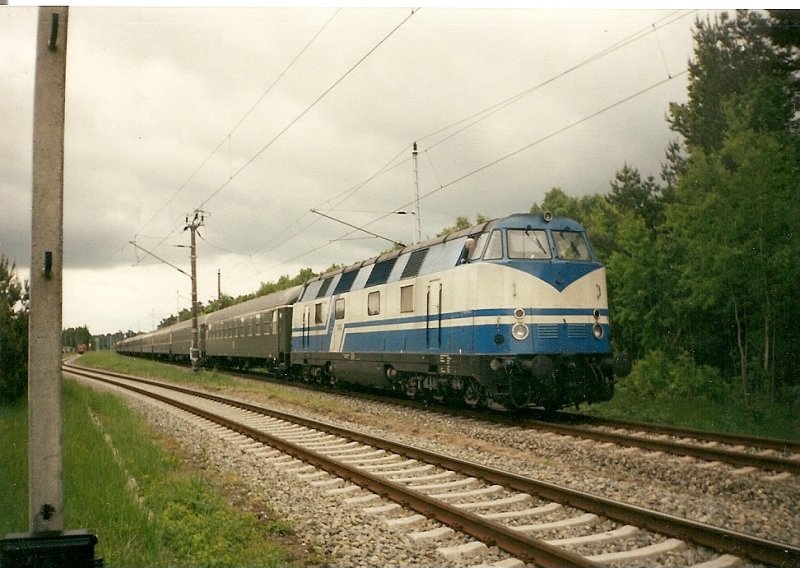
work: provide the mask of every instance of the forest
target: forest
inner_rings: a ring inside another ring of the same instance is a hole
[[[778,403],[789,407],[800,404],[799,354],[800,350],[800,159],[800,16],[793,10],[739,11],[694,22],[694,54],[688,65],[687,102],[670,104],[664,115],[675,137],[665,150],[660,177],[642,176],[634,164],[622,164],[605,192],[574,198],[569,188],[552,188],[540,203],[531,204],[531,212],[547,210],[578,220],[588,228],[596,256],[607,266],[614,349],[628,353],[634,361],[634,372],[624,380],[625,388],[643,398],[673,397],[697,401]],[[3,297],[0,307],[0,398],[12,399],[24,392],[18,365],[24,358],[22,324],[27,307],[25,287],[16,280],[13,264],[3,257],[0,268]],[[315,273],[309,268],[294,276],[263,284],[256,293],[238,298],[224,297],[203,308],[206,312],[305,281]],[[458,217],[452,230],[472,225],[466,217]],[[173,316],[161,322],[165,326],[178,320]]]
[[[577,218],[587,226],[599,258],[607,265],[610,305],[616,348],[628,352],[644,372],[632,375],[640,395],[668,392],[678,396],[720,398],[735,392],[746,402],[752,397],[797,404],[800,393],[800,382],[797,378],[800,323],[800,219],[798,57],[800,20],[796,11],[741,12],[695,23],[694,55],[689,65],[688,102],[670,105],[666,118],[676,137],[666,150],[660,179],[643,178],[634,166],[623,165],[605,194],[572,199],[561,189],[552,189],[534,209],[546,209]]]

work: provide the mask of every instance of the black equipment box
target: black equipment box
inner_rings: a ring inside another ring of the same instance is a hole
[[[28,533],[13,533],[0,540],[0,568],[93,568],[104,565],[102,559],[94,560],[94,547],[98,540],[96,536],[84,530],[68,530],[34,534]]]

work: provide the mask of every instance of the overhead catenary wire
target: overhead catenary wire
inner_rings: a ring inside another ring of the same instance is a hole
[[[231,137],[274,88],[329,25],[340,11],[339,7],[295,56],[243,115],[208,155],[191,173],[186,179],[171,195],[152,217],[142,224],[136,232],[136,236],[145,227],[155,220],[177,196],[215,155],[228,142],[230,152]],[[163,238],[159,244],[163,243],[171,234]]]
[[[477,112],[415,139],[424,140],[432,138],[462,124],[467,123],[459,129],[436,141],[422,150],[426,155],[439,185],[438,191],[455,182],[443,183],[431,159],[430,150],[492,116],[503,109],[521,100],[545,86],[550,84],[637,41],[656,33],[658,29],[671,25],[697,11],[695,10],[681,11],[675,10],[663,16],[651,24],[641,28],[549,78],[512,96],[491,105]],[[412,147],[410,142],[390,160],[367,179],[314,206],[313,209],[322,209],[328,211],[334,211],[375,179],[411,161],[410,157],[397,161],[402,156]],[[280,237],[282,245],[304,230],[296,230],[288,236],[285,231],[292,227],[296,227],[308,212],[307,211],[276,232],[266,241],[257,247],[251,254],[256,254]],[[407,203],[369,223],[372,224],[393,215],[397,209],[408,207],[412,203]],[[659,40],[659,48],[664,56]],[[306,226],[313,225],[318,219]]]
[[[428,151],[433,148],[487,119],[503,109],[523,99],[541,88],[558,80],[618,50],[655,32],[659,29],[672,24],[696,11],[691,9],[682,14],[676,10],[658,20],[652,24],[644,27],[595,53],[574,65],[540,83],[522,91],[510,97],[493,104],[477,112],[427,134],[415,138],[415,140],[425,140],[447,131],[463,123],[468,123],[463,127],[441,139],[434,142],[421,151],[425,152],[432,168],[433,164]],[[332,201],[339,200],[328,209],[333,210],[378,177],[409,162],[412,158],[407,158],[399,162],[393,163],[401,156],[405,154],[411,146],[410,142],[386,164],[374,174],[362,182],[351,187],[339,194],[314,207],[319,208]],[[439,177],[434,167],[435,176]]]
[[[645,94],[688,73],[689,72],[685,70],[656,82],[632,94],[622,98],[563,127],[556,130],[481,166],[470,171],[420,196],[420,201],[428,198],[502,162],[552,138]],[[356,233],[395,214],[395,211],[409,207],[414,202],[407,202],[392,208],[391,212],[382,215],[367,223],[362,224],[360,228],[345,233],[339,237],[329,241],[274,265],[260,271],[252,276],[257,276],[269,269],[273,269],[298,259],[329,246],[333,243],[347,238]]]
[[[373,53],[382,45],[414,15],[420,9],[414,9],[398,24],[342,75],[335,81],[268,142],[240,167],[232,175],[229,179],[224,182],[207,197],[201,202],[198,208],[202,208],[215,197],[269,148],[332,91]]]

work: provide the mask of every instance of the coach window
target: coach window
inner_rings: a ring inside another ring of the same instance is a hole
[[[413,312],[414,308],[414,294],[413,296],[414,286],[412,285],[400,287],[400,309],[401,313]]]
[[[368,315],[378,315],[380,312],[380,291],[375,291],[368,294]]]
[[[280,311],[276,310],[272,312],[272,334],[274,335],[278,333],[278,326],[279,312]]]
[[[315,305],[315,323],[321,323],[323,322],[322,313],[323,312],[322,307],[322,303],[318,303],[316,304]]]
[[[494,230],[492,233],[484,255],[484,260],[492,260],[501,259],[503,255],[502,238],[502,232],[499,230]]]
[[[337,298],[335,304],[335,319],[339,320],[340,319],[344,319],[345,315],[345,298]]]

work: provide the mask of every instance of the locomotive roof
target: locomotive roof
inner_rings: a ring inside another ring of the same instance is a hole
[[[584,227],[576,221],[565,217],[553,216],[547,221],[543,213],[520,213],[494,219],[445,235],[416,244],[407,246],[331,271],[322,274],[309,280],[306,284],[327,278],[345,272],[349,272],[376,263],[426,248],[430,248],[457,239],[462,239],[495,229],[514,228],[548,229],[578,231],[585,231]]]

